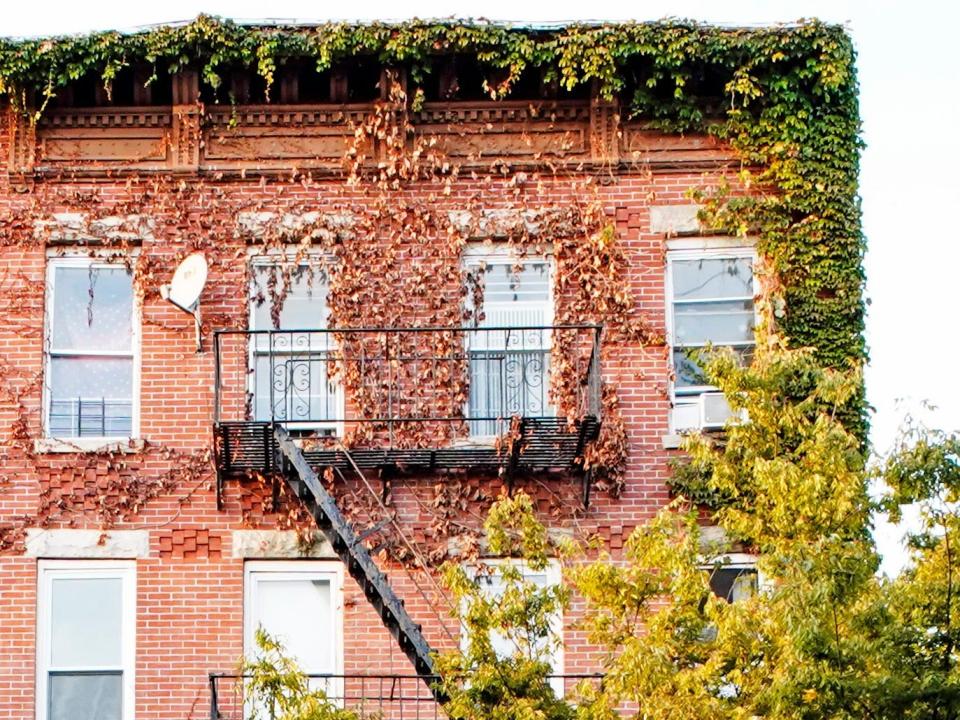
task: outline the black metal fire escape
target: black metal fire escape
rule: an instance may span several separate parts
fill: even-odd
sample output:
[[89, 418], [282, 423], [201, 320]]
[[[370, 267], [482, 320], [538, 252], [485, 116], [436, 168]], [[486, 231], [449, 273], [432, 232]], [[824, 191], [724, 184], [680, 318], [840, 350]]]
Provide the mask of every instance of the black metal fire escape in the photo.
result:
[[[366, 598], [376, 610], [384, 624], [398, 642], [399, 646], [412, 662], [418, 674], [426, 680], [434, 676], [431, 649], [423, 635], [421, 627], [413, 621], [390, 585], [386, 576], [378, 567], [360, 537], [340, 511], [334, 499], [323, 486], [316, 472], [310, 467], [303, 453], [284, 428], [277, 426], [273, 430], [279, 457], [278, 465], [294, 493], [300, 499], [311, 514], [354, 580], [363, 588]], [[431, 690], [438, 700], [442, 700], [437, 689], [431, 686]]]
[[[600, 327], [591, 324], [544, 327], [460, 329], [456, 328], [263, 331], [217, 331], [213, 337], [216, 360], [214, 423], [218, 508], [224, 481], [259, 474], [280, 474], [308, 511], [435, 698], [444, 701], [436, 685], [431, 648], [358, 534], [321, 483], [316, 469], [392, 472], [475, 471], [495, 473], [510, 487], [516, 474], [556, 468], [582, 477], [586, 505], [591, 481], [581, 462], [585, 446], [598, 435], [601, 420]], [[564, 338], [570, 361], [582, 369], [582, 382], [575, 388], [577, 417], [560, 416], [549, 404], [550, 337]], [[394, 428], [413, 423], [435, 430], [440, 441], [432, 447], [394, 445]], [[370, 426], [374, 441], [348, 450], [325, 441], [349, 426]], [[337, 380], [348, 368], [363, 378], [363, 404], [355, 405], [341, 395]], [[441, 379], [459, 374], [470, 378], [468, 406], [443, 399], [450, 392]], [[507, 428], [516, 435], [505, 451], [492, 442], [473, 442], [474, 437]], [[447, 414], [437, 414], [429, 400], [439, 399]]]

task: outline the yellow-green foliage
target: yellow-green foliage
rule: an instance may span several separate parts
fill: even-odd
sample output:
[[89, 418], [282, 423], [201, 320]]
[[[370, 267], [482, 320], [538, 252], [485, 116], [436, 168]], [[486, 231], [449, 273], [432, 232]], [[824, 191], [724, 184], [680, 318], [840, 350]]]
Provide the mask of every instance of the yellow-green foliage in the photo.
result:
[[[481, 579], [456, 562], [444, 566], [444, 580], [457, 609], [457, 616], [465, 638], [461, 648], [439, 654], [435, 668], [442, 678], [442, 689], [450, 699], [443, 710], [453, 720], [573, 720], [573, 710], [567, 703], [556, 697], [547, 677], [551, 671], [549, 658], [559, 639], [555, 635], [554, 620], [567, 604], [568, 594], [565, 586], [540, 587], [525, 579], [520, 565], [508, 563], [475, 568]], [[533, 571], [543, 571], [547, 566], [549, 550], [545, 528], [535, 519], [531, 499], [521, 492], [510, 498], [501, 498], [492, 508], [486, 525], [489, 549], [495, 555], [519, 558]], [[483, 572], [498, 572], [502, 590], [496, 597], [482, 591], [481, 585]], [[514, 650], [509, 657], [497, 657], [492, 641], [495, 634], [509, 641]]]
[[625, 701], [638, 703], [643, 718], [923, 719], [954, 718], [960, 713], [960, 690], [957, 580], [960, 543], [960, 437], [911, 426], [879, 472], [893, 490], [885, 504], [922, 503], [925, 525], [914, 539], [914, 566], [893, 582], [876, 575], [878, 560], [870, 534], [871, 512], [877, 509], [867, 494], [873, 472], [864, 461], [859, 440], [841, 423], [839, 411], [860, 388], [859, 372], [824, 369], [809, 350], [789, 350], [781, 340], [762, 332], [753, 366], [742, 369], [730, 353], [714, 354], [706, 363], [707, 377], [726, 393], [737, 416], [721, 440], [694, 436], [688, 443], [698, 492], [725, 499], [713, 517], [732, 546], [757, 552], [761, 591], [732, 605], [708, 596], [709, 559], [725, 552], [701, 543], [695, 516], [678, 501], [632, 535], [622, 565], [602, 559], [572, 572], [578, 591], [587, 597], [590, 634], [609, 652], [604, 690], [581, 707], [581, 720], [607, 719]]
[[262, 628], [258, 628], [255, 634], [257, 650], [254, 658], [244, 658], [241, 667], [244, 678], [243, 687], [246, 704], [247, 720], [359, 720], [360, 716], [352, 710], [338, 707], [322, 690], [310, 690], [309, 680], [296, 663], [287, 655], [279, 641], [265, 632]]

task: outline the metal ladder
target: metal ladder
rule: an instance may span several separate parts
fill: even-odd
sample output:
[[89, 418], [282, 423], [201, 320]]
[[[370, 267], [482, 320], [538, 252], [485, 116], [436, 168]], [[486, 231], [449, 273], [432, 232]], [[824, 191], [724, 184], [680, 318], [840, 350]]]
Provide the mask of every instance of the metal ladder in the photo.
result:
[[317, 474], [309, 465], [303, 453], [284, 428], [275, 425], [274, 432], [282, 473], [293, 492], [304, 504], [350, 574], [363, 590], [367, 599], [379, 614], [383, 623], [390, 632], [438, 701], [445, 701], [436, 685], [431, 648], [423, 636], [421, 626], [413, 622], [406, 610], [403, 602], [392, 589], [385, 574], [378, 567], [358, 534], [340, 511], [333, 497], [326, 491]]

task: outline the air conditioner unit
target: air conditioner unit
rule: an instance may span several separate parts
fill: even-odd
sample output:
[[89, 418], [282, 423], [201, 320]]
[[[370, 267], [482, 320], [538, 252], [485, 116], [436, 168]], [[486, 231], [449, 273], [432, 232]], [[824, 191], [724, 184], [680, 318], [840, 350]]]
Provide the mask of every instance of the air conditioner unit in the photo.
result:
[[699, 395], [700, 419], [700, 427], [705, 430], [720, 430], [724, 428], [728, 419], [734, 414], [727, 401], [723, 392], [707, 392]]

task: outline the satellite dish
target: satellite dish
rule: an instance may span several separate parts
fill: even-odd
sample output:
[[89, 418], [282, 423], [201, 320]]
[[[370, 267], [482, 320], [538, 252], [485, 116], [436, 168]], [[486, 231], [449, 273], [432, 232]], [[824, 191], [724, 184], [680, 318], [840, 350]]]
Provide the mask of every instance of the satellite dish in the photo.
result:
[[208, 265], [204, 255], [198, 252], [188, 256], [180, 263], [175, 271], [170, 284], [161, 286], [160, 291], [161, 297], [167, 300], [177, 307], [193, 316], [195, 321], [196, 340], [197, 352], [202, 352], [201, 323], [199, 308], [199, 299], [206, 282], [208, 271]]
[[162, 286], [160, 290], [163, 297], [182, 309], [192, 313], [197, 304], [207, 278], [208, 270], [207, 262], [203, 253], [193, 253], [185, 258], [178, 266], [169, 285]]

